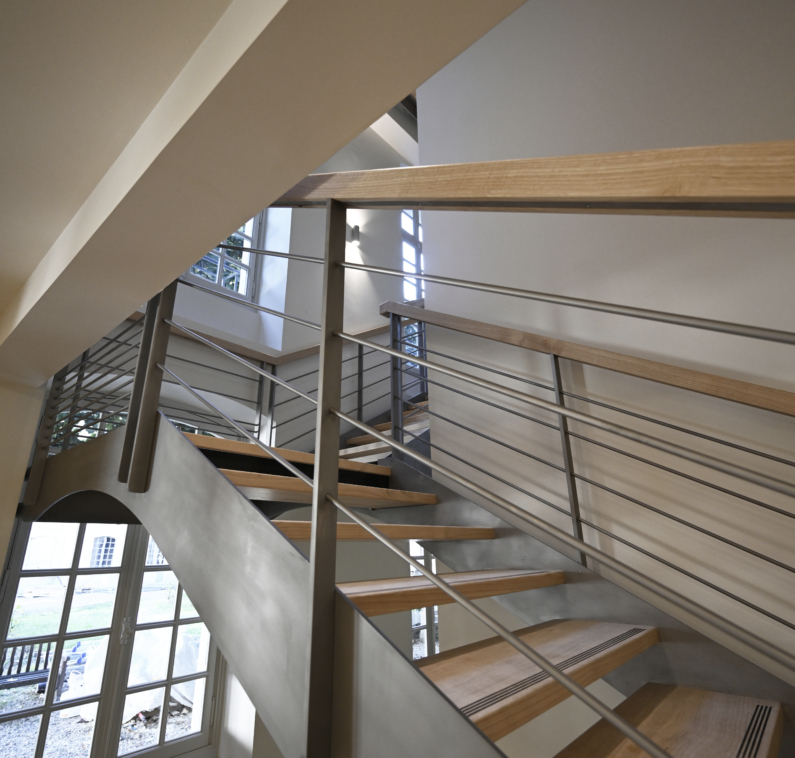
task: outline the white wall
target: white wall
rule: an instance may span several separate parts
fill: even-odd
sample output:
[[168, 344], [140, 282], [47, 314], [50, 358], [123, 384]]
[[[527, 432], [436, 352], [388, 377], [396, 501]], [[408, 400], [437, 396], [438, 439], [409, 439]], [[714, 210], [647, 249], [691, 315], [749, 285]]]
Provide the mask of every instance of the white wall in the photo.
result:
[[[532, 0], [418, 89], [421, 163], [435, 164], [793, 138], [795, 123], [795, 7], [789, 2], [634, 3], [628, 0], [550, 4]], [[792, 257], [795, 221], [770, 220], [425, 212], [425, 267], [431, 273], [790, 330], [795, 328]], [[795, 391], [795, 354], [791, 348], [624, 318], [428, 285], [428, 308]], [[791, 574], [590, 486], [580, 485], [583, 517], [795, 623]], [[573, 451], [581, 474], [791, 564], [795, 521], [576, 440]], [[569, 390], [795, 460], [795, 441], [791, 419], [563, 361], [564, 380]], [[565, 486], [558, 472], [432, 419], [432, 440], [557, 504], [566, 506]], [[595, 532], [586, 530], [587, 540], [786, 649], [795, 642], [792, 631]], [[467, 417], [467, 424], [560, 464], [558, 433], [431, 387], [431, 403], [441, 414]], [[429, 328], [429, 346], [545, 382], [550, 380], [549, 358]], [[792, 469], [579, 403], [573, 406], [792, 481]], [[795, 507], [783, 497], [665, 456], [619, 442], [618, 446], [795, 513]], [[564, 529], [570, 529], [568, 518], [470, 469], [465, 473]], [[456, 469], [459, 463], [436, 452], [434, 457]], [[591, 429], [571, 429], [616, 444]], [[544, 418], [526, 406], [508, 401], [507, 405]], [[530, 390], [549, 400], [548, 391]]]

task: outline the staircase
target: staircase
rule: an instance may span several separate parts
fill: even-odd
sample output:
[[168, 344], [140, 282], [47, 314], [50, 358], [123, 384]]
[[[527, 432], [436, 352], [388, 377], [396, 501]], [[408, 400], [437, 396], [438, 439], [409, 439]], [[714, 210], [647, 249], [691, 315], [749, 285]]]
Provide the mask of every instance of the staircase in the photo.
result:
[[[601, 430], [788, 496], [795, 490], [788, 482], [567, 407], [557, 359], [561, 358], [793, 416], [791, 393], [714, 376], [401, 304], [385, 303], [394, 338], [389, 349], [342, 331], [343, 268], [369, 268], [344, 261], [345, 206], [328, 193], [366, 206], [381, 192], [379, 203], [403, 207], [407, 190], [391, 195], [380, 185], [383, 172], [360, 185], [353, 177], [311, 178], [283, 201], [298, 206], [327, 203], [329, 214], [323, 321], [322, 334], [318, 398], [291, 388], [318, 407], [318, 455], [269, 446], [256, 438], [165, 366], [165, 325], [194, 334], [171, 320], [175, 285], [149, 306], [151, 344], [141, 351], [128, 424], [50, 458], [34, 458], [23, 518], [65, 521], [126, 511], [152, 533], [285, 756], [404, 756], [431, 750], [443, 756], [505, 756], [497, 743], [574, 695], [603, 718], [561, 750], [556, 758], [782, 758], [795, 750], [792, 717], [795, 688], [769, 671], [774, 662], [788, 678], [794, 671], [791, 654], [656, 581], [653, 568], [643, 572], [617, 559], [616, 534], [586, 541], [581, 516], [571, 440], [590, 424]], [[432, 385], [445, 375], [530, 405], [556, 418], [570, 510], [562, 509], [568, 532], [399, 441], [404, 433], [417, 438], [441, 412], [435, 403], [405, 411], [401, 380], [393, 378], [393, 419], [403, 421], [370, 427], [340, 410], [339, 375], [343, 340], [434, 371], [422, 379]], [[400, 351], [401, 319], [418, 321], [552, 356], [554, 403], [426, 359]], [[369, 620], [379, 615], [455, 603], [476, 614], [496, 635], [413, 662], [404, 657]], [[333, 561], [338, 541], [375, 540], [400, 553], [391, 540], [419, 540], [454, 571], [437, 577], [413, 561], [422, 575], [335, 584]], [[638, 200], [620, 184], [634, 180], [617, 159], [590, 165], [588, 183], [602, 170], [610, 176], [615, 211], [664, 213], [711, 212], [729, 158], [721, 151], [715, 171], [684, 198], [669, 195], [679, 175], [656, 153], [650, 157], [666, 191]], [[183, 433], [156, 411], [164, 371], [251, 442]], [[520, 163], [495, 186], [494, 177], [511, 168], [487, 167], [482, 209], [516, 207], [516, 176], [539, 181], [534, 167]], [[414, 197], [418, 207], [434, 197], [438, 207], [458, 207], [444, 173], [422, 169], [427, 197]], [[771, 213], [769, 186], [756, 212], [753, 198], [729, 194], [719, 204], [719, 214]], [[473, 602], [493, 598], [528, 624], [512, 633]], [[584, 689], [603, 678], [627, 698], [612, 711]], [[594, 196], [561, 193], [567, 210], [590, 211]], [[638, 318], [680, 324], [689, 317], [631, 309]], [[286, 511], [312, 504], [313, 521], [281, 519]], [[338, 449], [341, 420], [363, 431]], [[313, 543], [310, 563], [292, 542], [307, 538]], [[492, 286], [503, 294], [540, 300], [539, 294]], [[673, 151], [680, 165], [711, 159]], [[478, 199], [462, 193], [460, 208], [481, 207]], [[626, 308], [599, 303], [593, 309], [625, 315]], [[547, 296], [553, 303], [584, 307], [572, 298]], [[549, 195], [536, 189], [538, 209], [548, 207]], [[261, 376], [277, 377], [233, 355]], [[447, 279], [474, 290], [489, 285]], [[710, 633], [696, 631], [682, 620], [683, 615]], [[508, 374], [461, 359], [485, 371]], [[45, 432], [38, 449], [50, 448]], [[470, 433], [462, 419], [452, 423]], [[754, 326], [737, 333], [754, 336]]]

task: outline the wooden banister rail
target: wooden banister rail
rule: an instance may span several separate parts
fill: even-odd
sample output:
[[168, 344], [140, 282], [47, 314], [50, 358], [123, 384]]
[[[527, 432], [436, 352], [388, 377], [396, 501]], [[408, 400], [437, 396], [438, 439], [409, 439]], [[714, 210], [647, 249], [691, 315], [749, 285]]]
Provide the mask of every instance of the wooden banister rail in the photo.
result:
[[405, 208], [461, 210], [729, 216], [795, 218], [795, 141], [772, 142], [500, 161], [309, 175], [281, 197], [276, 206], [306, 207], [323, 206], [331, 198], [357, 208]]
[[391, 313], [460, 332], [511, 345], [549, 354], [586, 364], [766, 410], [795, 417], [795, 393], [746, 382], [602, 349], [556, 339], [518, 330], [394, 302], [385, 302], [380, 307], [381, 314], [387, 316]]

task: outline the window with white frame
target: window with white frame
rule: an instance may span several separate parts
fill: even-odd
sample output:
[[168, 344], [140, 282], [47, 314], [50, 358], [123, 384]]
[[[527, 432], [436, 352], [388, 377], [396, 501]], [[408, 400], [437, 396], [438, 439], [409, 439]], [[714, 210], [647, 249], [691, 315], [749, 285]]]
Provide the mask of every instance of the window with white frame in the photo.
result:
[[[412, 210], [403, 210], [401, 214], [402, 246], [403, 270], [406, 274], [424, 273], [424, 261], [422, 251], [422, 230], [420, 212]], [[425, 294], [424, 281], [408, 276], [403, 279], [403, 296], [405, 301], [412, 301], [423, 298]]]
[[238, 295], [247, 299], [254, 299], [254, 255], [246, 249], [257, 247], [262, 218], [262, 214], [258, 214], [230, 235], [221, 243], [205, 255], [189, 269], [188, 276], [200, 281], [202, 285]]
[[[439, 652], [438, 606], [428, 606], [428, 607], [412, 609], [411, 613], [412, 633], [412, 651], [414, 660], [430, 656]], [[436, 573], [436, 559], [415, 540], [409, 540], [410, 554], [416, 561], [429, 569], [432, 573]], [[411, 566], [410, 571], [411, 576], [419, 576], [420, 572]]]
[[3, 758], [94, 758], [146, 753], [147, 758], [168, 758], [209, 745], [216, 652], [210, 635], [159, 549], [141, 526], [37, 522], [33, 524], [19, 524], [0, 600], [0, 753]]

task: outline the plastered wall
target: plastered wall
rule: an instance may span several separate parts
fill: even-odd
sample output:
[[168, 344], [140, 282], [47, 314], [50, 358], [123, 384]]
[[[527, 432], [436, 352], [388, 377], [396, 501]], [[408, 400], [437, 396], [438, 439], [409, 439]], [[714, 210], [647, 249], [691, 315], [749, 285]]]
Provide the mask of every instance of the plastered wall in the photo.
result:
[[[549, 4], [532, 0], [418, 89], [421, 164], [437, 164], [793, 138], [795, 123], [795, 8], [788, 2], [633, 3], [627, 0]], [[794, 221], [769, 220], [424, 212], [426, 267], [429, 273], [789, 330], [795, 329], [795, 301], [792, 297]], [[668, 513], [793, 566], [795, 520], [599, 446], [602, 442], [794, 514], [795, 505], [782, 496], [574, 424], [571, 430], [594, 441], [572, 440], [578, 473], [591, 481], [578, 483], [586, 540], [787, 650], [795, 640], [791, 629], [598, 531], [603, 529], [750, 602], [795, 624], [793, 574], [671, 520]], [[795, 352], [789, 347], [428, 284], [427, 308], [794, 391]], [[793, 419], [562, 360], [563, 383], [568, 391], [795, 461]], [[532, 496], [566, 508], [566, 487], [560, 471], [431, 418], [432, 441], [531, 493], [522, 493], [435, 450], [433, 457], [568, 531], [570, 519]], [[557, 430], [482, 405], [431, 384], [432, 408], [558, 466], [562, 463]], [[549, 385], [549, 357], [429, 327], [428, 346]], [[570, 406], [790, 481], [794, 469], [570, 398]], [[556, 418], [518, 402], [485, 393], [486, 397], [554, 426]], [[548, 400], [551, 392], [501, 378], [497, 381]], [[627, 498], [654, 506], [663, 513], [653, 513]]]

